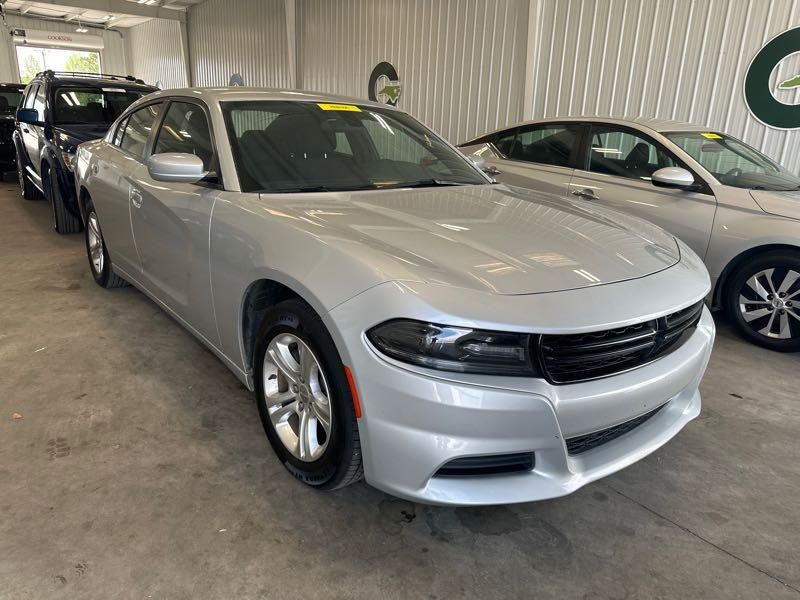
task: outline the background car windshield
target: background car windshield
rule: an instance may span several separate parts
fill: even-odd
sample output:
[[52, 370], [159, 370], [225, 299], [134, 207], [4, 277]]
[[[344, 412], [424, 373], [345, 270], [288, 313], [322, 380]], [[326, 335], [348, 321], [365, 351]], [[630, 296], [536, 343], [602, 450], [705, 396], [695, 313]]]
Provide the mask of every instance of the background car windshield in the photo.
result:
[[294, 191], [335, 191], [403, 187], [408, 185], [485, 184], [486, 180], [458, 153], [446, 145], [414, 119], [400, 112], [353, 105], [330, 105], [306, 102], [258, 101], [223, 103], [223, 109], [239, 177], [243, 191], [289, 192]]
[[800, 185], [800, 179], [762, 154], [734, 138], [723, 134], [708, 132], [683, 132], [666, 134], [669, 139], [679, 146], [716, 177], [722, 184], [742, 188], [783, 191], [797, 189]]
[[144, 92], [119, 88], [61, 88], [56, 92], [54, 110], [54, 124], [78, 124], [111, 123], [131, 104], [143, 96]]
[[22, 91], [10, 90], [0, 91], [0, 112], [5, 113], [14, 112], [19, 105], [22, 97]]

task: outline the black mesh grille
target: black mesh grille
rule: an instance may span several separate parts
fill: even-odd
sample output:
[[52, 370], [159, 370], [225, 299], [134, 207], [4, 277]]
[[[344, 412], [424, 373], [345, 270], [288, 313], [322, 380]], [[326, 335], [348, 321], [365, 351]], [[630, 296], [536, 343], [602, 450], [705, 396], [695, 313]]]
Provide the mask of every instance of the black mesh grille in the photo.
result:
[[540, 339], [539, 355], [545, 377], [553, 383], [571, 383], [599, 378], [623, 372], [646, 364], [668, 353], [679, 345], [695, 327], [701, 316], [704, 303], [700, 302], [692, 306], [662, 318], [626, 327], [592, 333], [565, 335], [543, 335]]
[[666, 405], [664, 404], [653, 410], [640, 416], [628, 421], [600, 431], [567, 439], [566, 442], [568, 453], [572, 455], [577, 455], [591, 450], [622, 436], [643, 424], [661, 410]]
[[534, 453], [518, 453], [513, 454], [467, 457], [454, 459], [438, 470], [435, 476], [457, 477], [462, 476], [481, 476], [503, 474], [518, 472], [529, 471], [533, 469], [535, 465]]

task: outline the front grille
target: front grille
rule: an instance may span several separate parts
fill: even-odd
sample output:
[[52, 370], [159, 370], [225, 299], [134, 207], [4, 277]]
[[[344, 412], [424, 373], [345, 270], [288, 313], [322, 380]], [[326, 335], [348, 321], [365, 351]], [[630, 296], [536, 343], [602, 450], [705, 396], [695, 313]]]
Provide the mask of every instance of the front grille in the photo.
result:
[[539, 342], [539, 355], [544, 376], [553, 384], [572, 383], [605, 377], [627, 371], [644, 365], [666, 354], [680, 345], [696, 326], [702, 313], [703, 301], [661, 318], [634, 325], [604, 331], [581, 334], [559, 335], [542, 335]]
[[662, 405], [651, 411], [633, 419], [606, 429], [588, 434], [571, 438], [566, 440], [567, 450], [570, 455], [578, 455], [598, 447], [616, 439], [626, 434], [646, 422], [663, 408], [667, 404]]
[[535, 467], [535, 458], [533, 453], [518, 453], [512, 454], [465, 457], [451, 460], [436, 472], [435, 476], [457, 477], [462, 476], [485, 476], [530, 471]]

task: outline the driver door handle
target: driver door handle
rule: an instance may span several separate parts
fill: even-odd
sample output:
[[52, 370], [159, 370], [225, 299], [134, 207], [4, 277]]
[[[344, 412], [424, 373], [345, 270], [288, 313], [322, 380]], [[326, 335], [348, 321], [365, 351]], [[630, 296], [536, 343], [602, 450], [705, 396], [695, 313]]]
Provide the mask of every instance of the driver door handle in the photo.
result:
[[130, 201], [136, 209], [141, 208], [142, 204], [142, 196], [141, 191], [136, 188], [132, 186], [129, 189], [129, 197]]
[[587, 188], [588, 189], [583, 189], [571, 191], [572, 195], [591, 200], [599, 200], [599, 196], [592, 190]]

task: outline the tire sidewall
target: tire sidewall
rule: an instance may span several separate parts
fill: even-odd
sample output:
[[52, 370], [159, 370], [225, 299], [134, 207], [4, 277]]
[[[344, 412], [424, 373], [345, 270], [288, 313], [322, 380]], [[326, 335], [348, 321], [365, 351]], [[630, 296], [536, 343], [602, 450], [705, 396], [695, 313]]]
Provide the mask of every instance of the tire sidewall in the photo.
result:
[[771, 268], [791, 268], [796, 271], [800, 272], [800, 255], [788, 252], [780, 252], [778, 253], [769, 253], [750, 260], [734, 274], [726, 290], [726, 307], [728, 314], [743, 337], [756, 344], [769, 349], [782, 352], [793, 352], [800, 351], [800, 336], [784, 340], [765, 336], [752, 329], [743, 317], [739, 308], [738, 298], [741, 290], [751, 276], [761, 271]]
[[[330, 336], [321, 321], [311, 309], [301, 301], [290, 300], [281, 303], [270, 309], [264, 319], [255, 350], [254, 373], [257, 405], [265, 432], [278, 458], [296, 478], [313, 487], [324, 489], [334, 487], [340, 477], [347, 469], [353, 452], [352, 433], [355, 421], [352, 399], [341, 359]], [[311, 349], [323, 370], [328, 387], [331, 409], [331, 435], [323, 455], [314, 462], [303, 462], [292, 455], [279, 438], [272, 424], [265, 402], [263, 382], [263, 362], [269, 342], [281, 333], [290, 333], [298, 337]]]

